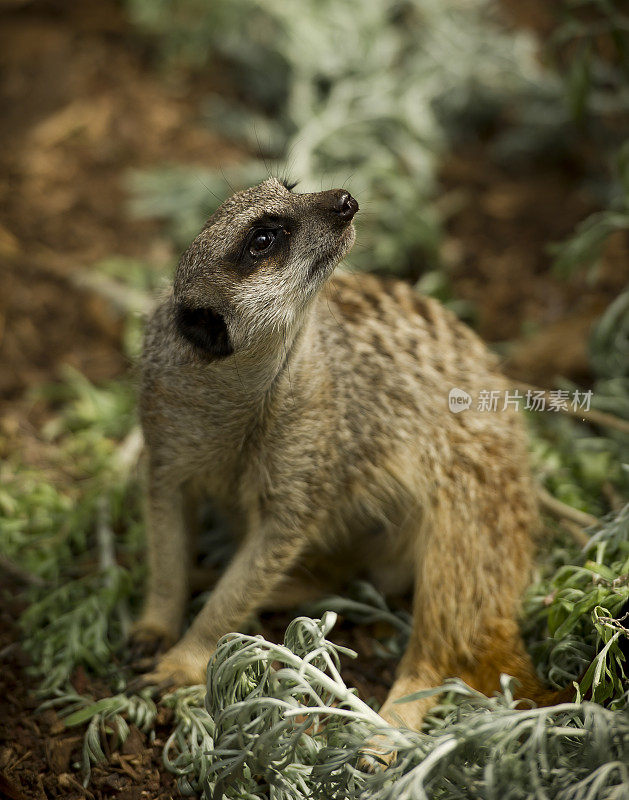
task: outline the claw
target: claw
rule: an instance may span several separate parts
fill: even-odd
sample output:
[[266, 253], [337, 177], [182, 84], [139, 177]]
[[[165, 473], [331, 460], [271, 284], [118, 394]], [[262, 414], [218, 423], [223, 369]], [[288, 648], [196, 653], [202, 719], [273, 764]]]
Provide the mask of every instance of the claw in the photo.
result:
[[360, 751], [357, 766], [361, 771], [373, 774], [386, 770], [397, 758], [397, 751], [394, 749], [384, 736], [376, 735], [366, 742]]
[[141, 629], [132, 633], [127, 643], [126, 651], [125, 665], [130, 666], [139, 671], [143, 672], [148, 671], [154, 668], [157, 662], [157, 657], [166, 651], [169, 646], [169, 641], [165, 635], [146, 630]]
[[127, 696], [140, 693], [143, 690], [149, 688], [153, 691], [149, 692], [151, 696], [160, 696], [166, 693], [175, 687], [176, 683], [173, 678], [169, 678], [157, 681], [153, 677], [150, 673], [148, 674], [139, 676], [127, 683], [124, 693]]
[[157, 667], [158, 661], [156, 657], [135, 657], [135, 656], [128, 661], [127, 660], [126, 666], [130, 667], [135, 673], [148, 673], [153, 671]]

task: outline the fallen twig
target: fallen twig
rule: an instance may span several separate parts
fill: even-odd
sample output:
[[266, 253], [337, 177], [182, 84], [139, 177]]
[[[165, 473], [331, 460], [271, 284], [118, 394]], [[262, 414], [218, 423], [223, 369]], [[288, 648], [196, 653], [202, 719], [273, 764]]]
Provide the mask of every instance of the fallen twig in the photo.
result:
[[44, 579], [25, 570], [16, 564], [11, 560], [5, 556], [0, 556], [0, 572], [4, 572], [20, 582], [24, 584], [38, 586], [43, 586], [47, 583]]
[[549, 493], [547, 490], [540, 486], [537, 493], [541, 506], [553, 516], [559, 519], [569, 531], [577, 543], [581, 546], [587, 544], [589, 538], [583, 529], [599, 524], [598, 518], [592, 515], [574, 508], [562, 502]]

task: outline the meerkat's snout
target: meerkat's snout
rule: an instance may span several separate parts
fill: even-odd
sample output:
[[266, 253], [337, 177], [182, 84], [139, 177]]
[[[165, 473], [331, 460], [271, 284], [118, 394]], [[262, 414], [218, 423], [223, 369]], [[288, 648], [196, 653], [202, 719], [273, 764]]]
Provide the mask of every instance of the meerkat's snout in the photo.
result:
[[320, 215], [322, 211], [324, 216], [329, 222], [330, 220], [336, 225], [340, 223], [343, 227], [351, 223], [359, 208], [358, 201], [347, 191], [343, 189], [333, 189], [326, 191], [302, 196], [311, 207], [316, 209]]
[[341, 220], [346, 221], [351, 221], [359, 208], [357, 201], [347, 191], [339, 190], [336, 196], [333, 208], [334, 212], [338, 215]]
[[[300, 238], [302, 252], [309, 253], [310, 267], [307, 274], [307, 281], [328, 276], [333, 268], [349, 251], [354, 243], [355, 233], [352, 221], [359, 208], [358, 201], [345, 189], [333, 189], [324, 192], [302, 195], [304, 214], [303, 234]], [[307, 239], [307, 247], [303, 246]]]

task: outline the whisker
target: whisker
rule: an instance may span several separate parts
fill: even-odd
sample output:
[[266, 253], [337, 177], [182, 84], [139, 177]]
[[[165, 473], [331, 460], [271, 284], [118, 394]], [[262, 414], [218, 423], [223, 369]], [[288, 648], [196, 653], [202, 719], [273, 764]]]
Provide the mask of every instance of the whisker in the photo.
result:
[[238, 366], [236, 354], [234, 351], [234, 362], [237, 374], [244, 392], [245, 386], [240, 373]]
[[255, 137], [257, 144], [259, 156], [262, 160], [264, 164], [267, 175], [267, 177], [271, 177], [271, 172], [266, 158], [262, 149], [256, 126], [255, 119], [252, 123]]
[[232, 193], [235, 193], [235, 189], [227, 178], [224, 170], [222, 164], [219, 167], [222, 177], [229, 187]]
[[332, 317], [335, 321], [341, 331], [341, 332], [345, 333], [345, 329], [342, 324], [341, 324], [332, 310], [329, 300], [330, 300], [330, 293], [335, 290], [331, 282], [327, 282], [324, 286], [324, 292], [326, 299], [326, 303]]
[[[207, 186], [207, 185], [199, 176], [195, 174], [195, 177], [200, 184], [211, 194], [215, 197], [219, 204], [223, 202], [221, 198]], [[208, 207], [205, 213], [209, 212], [211, 207]]]

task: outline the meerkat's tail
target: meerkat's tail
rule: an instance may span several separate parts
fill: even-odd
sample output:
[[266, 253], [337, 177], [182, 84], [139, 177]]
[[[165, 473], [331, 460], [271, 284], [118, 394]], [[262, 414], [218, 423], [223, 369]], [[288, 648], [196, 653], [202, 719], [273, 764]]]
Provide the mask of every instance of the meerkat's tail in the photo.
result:
[[516, 624], [512, 621], [499, 620], [495, 622], [487, 636], [482, 637], [482, 642], [476, 652], [474, 668], [460, 676], [472, 687], [490, 696], [500, 686], [500, 674], [507, 674], [513, 676], [517, 682], [514, 692], [515, 699], [531, 700], [538, 706], [546, 707], [575, 700], [575, 687], [571, 684], [558, 690], [543, 685], [536, 672], [531, 659], [525, 648]]

